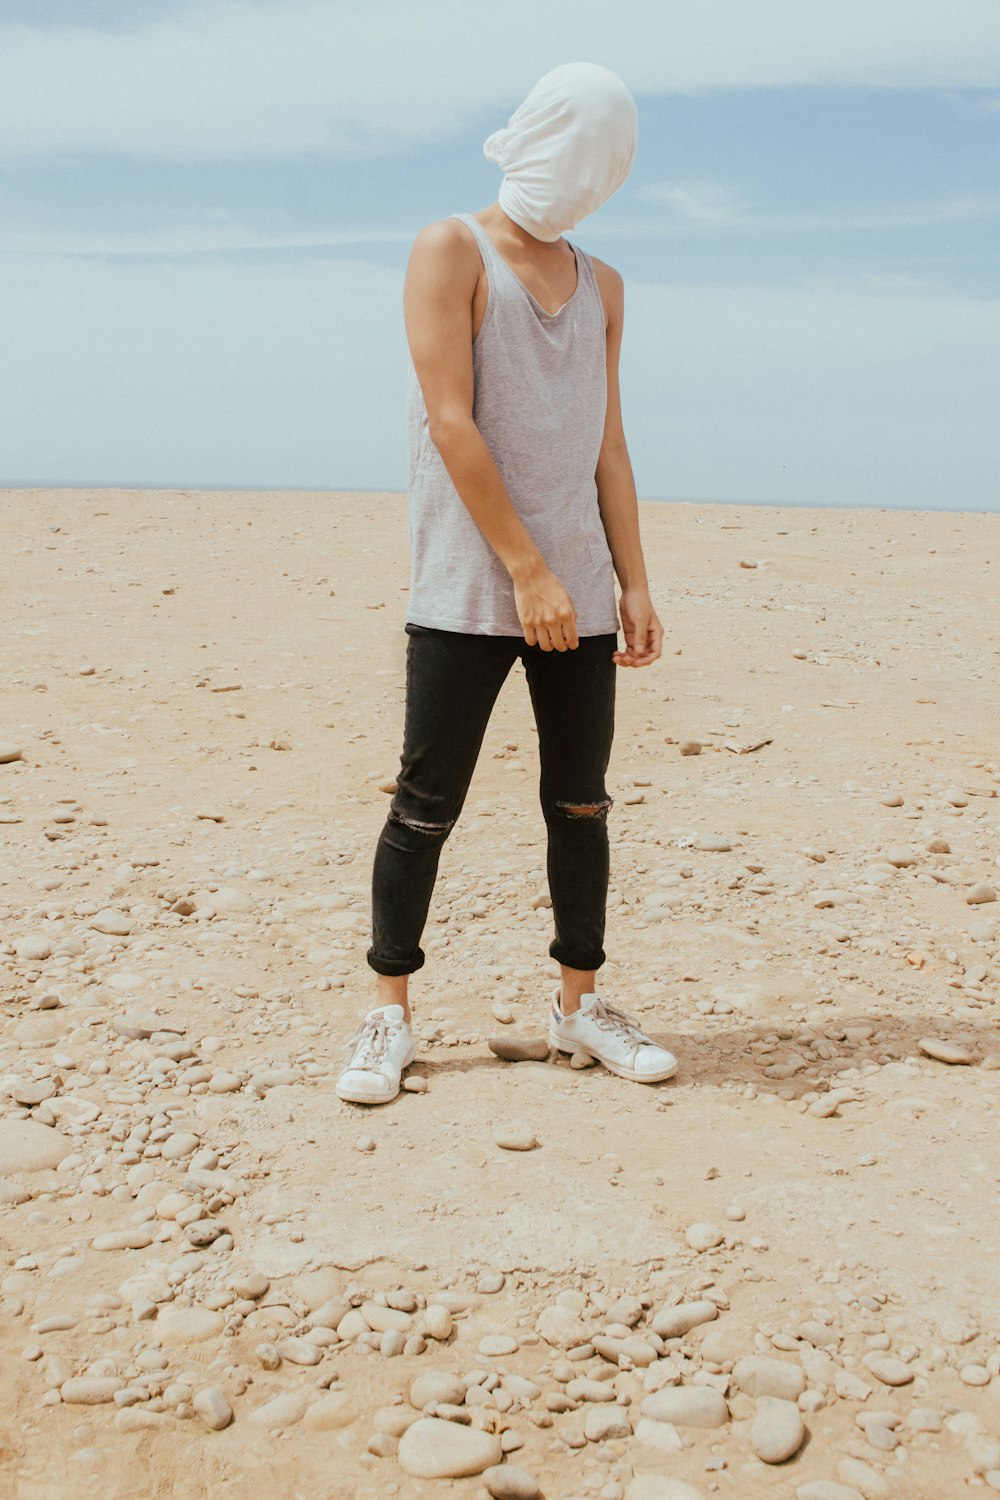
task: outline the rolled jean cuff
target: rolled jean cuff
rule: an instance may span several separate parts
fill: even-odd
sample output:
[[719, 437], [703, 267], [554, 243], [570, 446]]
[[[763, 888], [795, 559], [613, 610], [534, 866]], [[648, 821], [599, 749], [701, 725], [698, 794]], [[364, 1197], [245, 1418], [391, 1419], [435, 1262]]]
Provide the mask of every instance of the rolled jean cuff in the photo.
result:
[[557, 941], [553, 941], [549, 948], [549, 955], [559, 963], [567, 967], [583, 971], [596, 970], [600, 968], [606, 960], [605, 952], [602, 947], [589, 952], [579, 951], [575, 952], [560, 945]]
[[366, 956], [368, 964], [375, 972], [388, 976], [399, 976], [415, 972], [425, 964], [425, 955], [422, 949], [418, 948], [414, 957], [410, 959], [388, 959], [378, 956], [374, 948], [370, 948], [367, 952]]

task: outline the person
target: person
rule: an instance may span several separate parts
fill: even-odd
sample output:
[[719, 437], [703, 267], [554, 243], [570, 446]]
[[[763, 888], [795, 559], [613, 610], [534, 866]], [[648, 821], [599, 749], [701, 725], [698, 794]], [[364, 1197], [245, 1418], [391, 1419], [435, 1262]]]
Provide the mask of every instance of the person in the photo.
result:
[[[635, 488], [621, 417], [617, 368], [624, 316], [620, 274], [563, 237], [614, 193], [630, 172], [637, 141], [637, 107], [625, 84], [606, 67], [576, 62], [548, 72], [483, 150], [504, 172], [497, 201], [480, 211], [429, 224], [414, 239], [405, 283], [404, 311], [409, 350], [409, 503], [412, 579], [407, 614], [405, 725], [397, 786], [375, 852], [372, 874], [372, 943], [366, 958], [376, 975], [376, 1003], [351, 1039], [336, 1093], [346, 1101], [371, 1105], [392, 1100], [415, 1053], [407, 981], [426, 961], [420, 943], [444, 843], [460, 815], [495, 699], [516, 658], [523, 664], [538, 732], [541, 805], [547, 832], [547, 871], [555, 933], [549, 952], [562, 976], [550, 999], [549, 1042], [564, 1052], [584, 1051], [623, 1078], [654, 1083], [674, 1074], [677, 1060], [595, 990], [595, 973], [603, 963], [609, 862], [607, 770], [613, 738], [616, 669], [648, 667], [661, 656], [663, 630], [650, 598], [639, 531]], [[625, 649], [618, 649], [617, 574]]]

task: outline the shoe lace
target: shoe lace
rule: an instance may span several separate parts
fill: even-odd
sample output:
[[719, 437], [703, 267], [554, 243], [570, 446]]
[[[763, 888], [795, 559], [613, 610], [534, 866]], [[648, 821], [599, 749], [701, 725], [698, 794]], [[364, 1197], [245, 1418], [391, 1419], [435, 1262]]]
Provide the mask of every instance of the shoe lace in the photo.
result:
[[354, 1068], [367, 1068], [378, 1067], [387, 1049], [393, 1030], [382, 1013], [377, 1013], [366, 1017], [348, 1044], [345, 1056], [345, 1065]]
[[633, 1046], [636, 1050], [643, 1045], [652, 1045], [651, 1040], [631, 1018], [620, 1010], [598, 998], [590, 1012], [590, 1016], [599, 1027]]

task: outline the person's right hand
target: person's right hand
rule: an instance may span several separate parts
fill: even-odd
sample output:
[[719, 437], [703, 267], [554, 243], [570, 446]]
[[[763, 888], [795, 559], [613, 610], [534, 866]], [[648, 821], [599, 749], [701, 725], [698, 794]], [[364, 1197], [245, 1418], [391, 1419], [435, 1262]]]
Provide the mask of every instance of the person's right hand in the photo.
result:
[[575, 608], [569, 595], [556, 576], [549, 569], [544, 568], [514, 582], [515, 605], [527, 645], [537, 644], [545, 651], [575, 649], [578, 645]]

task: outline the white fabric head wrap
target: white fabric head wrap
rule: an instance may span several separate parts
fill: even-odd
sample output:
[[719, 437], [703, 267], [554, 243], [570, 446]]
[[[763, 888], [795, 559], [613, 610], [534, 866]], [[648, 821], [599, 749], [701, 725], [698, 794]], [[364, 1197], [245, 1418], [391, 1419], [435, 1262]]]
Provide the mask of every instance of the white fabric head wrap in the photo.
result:
[[505, 174], [498, 200], [503, 212], [528, 233], [542, 241], [553, 241], [603, 204], [626, 180], [634, 158], [639, 129], [635, 100], [619, 76], [601, 65], [573, 62], [554, 68], [538, 81], [504, 128], [492, 133], [484, 144], [484, 156], [499, 165]]

